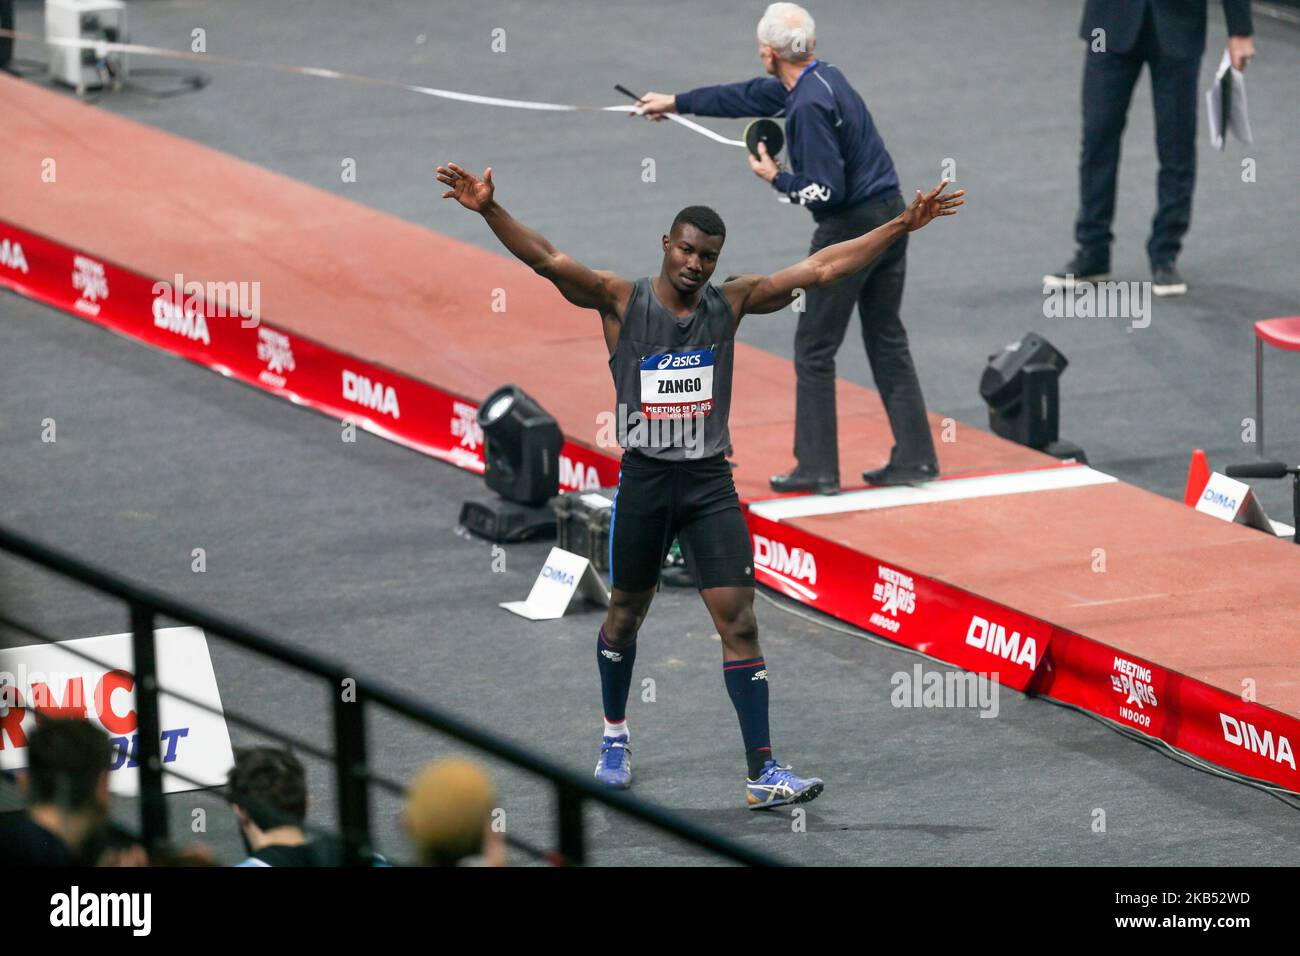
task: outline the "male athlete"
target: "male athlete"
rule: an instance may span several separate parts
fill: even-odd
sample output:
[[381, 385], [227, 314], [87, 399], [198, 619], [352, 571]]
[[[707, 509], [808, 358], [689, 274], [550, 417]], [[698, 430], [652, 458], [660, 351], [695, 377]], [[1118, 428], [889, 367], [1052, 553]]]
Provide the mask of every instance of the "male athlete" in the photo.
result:
[[895, 218], [860, 237], [825, 247], [801, 262], [770, 276], [747, 274], [731, 277], [720, 286], [710, 284], [725, 238], [725, 227], [715, 211], [701, 205], [683, 208], [662, 240], [663, 256], [660, 274], [633, 282], [606, 271], [595, 271], [556, 250], [542, 235], [517, 222], [495, 201], [491, 167], [479, 179], [453, 163], [437, 167], [437, 179], [451, 188], [441, 194], [480, 214], [510, 252], [549, 281], [573, 304], [600, 312], [618, 401], [619, 443], [625, 448], [611, 522], [611, 602], [598, 636], [598, 661], [604, 708], [604, 730], [596, 778], [610, 787], [627, 788], [631, 782], [629, 735], [625, 715], [639, 628], [649, 609], [669, 543], [676, 537], [722, 642], [724, 682], [738, 715], [748, 764], [746, 803], [754, 810], [810, 801], [823, 791], [822, 779], [800, 777], [773, 759], [768, 728], [768, 672], [759, 643], [753, 605], [752, 546], [724, 452], [730, 444], [728, 426], [735, 333], [744, 314], [778, 312], [802, 290], [826, 285], [862, 269], [900, 237], [941, 216], [954, 215], [964, 190], [941, 195], [946, 179], [927, 195], [921, 194]]

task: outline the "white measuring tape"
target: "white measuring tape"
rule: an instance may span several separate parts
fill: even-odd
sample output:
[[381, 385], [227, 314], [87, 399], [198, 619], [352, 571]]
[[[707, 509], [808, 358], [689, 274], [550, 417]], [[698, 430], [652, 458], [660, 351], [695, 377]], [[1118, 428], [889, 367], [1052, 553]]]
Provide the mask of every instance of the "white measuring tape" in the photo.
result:
[[[52, 45], [94, 50], [101, 59], [109, 52], [116, 52], [270, 70], [327, 79], [341, 80], [394, 88], [443, 99], [494, 107], [561, 112], [602, 112], [629, 113], [638, 111], [635, 105], [592, 107], [510, 99], [400, 83], [315, 67], [258, 63], [203, 53], [197, 53], [126, 43], [65, 38], [44, 40], [33, 35], [10, 30], [0, 30], [0, 36]], [[730, 139], [699, 124], [675, 114], [665, 114], [668, 119], [723, 145], [745, 147], [744, 141]]]

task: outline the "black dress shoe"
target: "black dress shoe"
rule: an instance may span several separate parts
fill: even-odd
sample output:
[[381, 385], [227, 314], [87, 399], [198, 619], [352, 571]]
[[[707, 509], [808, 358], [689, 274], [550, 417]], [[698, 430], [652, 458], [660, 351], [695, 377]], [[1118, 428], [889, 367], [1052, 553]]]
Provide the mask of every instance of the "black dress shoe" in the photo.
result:
[[836, 494], [840, 489], [838, 477], [824, 475], [820, 476], [802, 472], [797, 468], [790, 473], [771, 477], [769, 483], [772, 490], [779, 492], [809, 492], [821, 494]]
[[1187, 292], [1187, 284], [1172, 262], [1152, 265], [1152, 293], [1159, 297], [1182, 295]]
[[1075, 255], [1062, 269], [1044, 276], [1042, 281], [1044, 288], [1061, 288], [1071, 291], [1077, 284], [1095, 282], [1107, 278], [1109, 274], [1109, 263], [1104, 255], [1087, 253], [1079, 249]]
[[939, 472], [936, 465], [930, 464], [919, 466], [902, 466], [891, 463], [881, 468], [863, 473], [863, 478], [866, 483], [876, 486], [889, 486], [911, 484], [938, 479]]

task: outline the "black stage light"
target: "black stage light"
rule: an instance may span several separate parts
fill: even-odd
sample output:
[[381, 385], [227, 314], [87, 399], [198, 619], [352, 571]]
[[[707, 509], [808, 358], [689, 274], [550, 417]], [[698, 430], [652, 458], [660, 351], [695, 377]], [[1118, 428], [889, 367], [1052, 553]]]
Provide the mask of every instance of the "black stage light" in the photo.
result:
[[1002, 437], [1061, 458], [1072, 458], [1086, 463], [1086, 454], [1075, 444], [1059, 440], [1059, 377], [1068, 365], [1066, 357], [1042, 337], [1032, 332], [990, 357], [980, 380], [980, 393], [988, 405], [991, 431]]
[[532, 506], [543, 504], [559, 492], [559, 456], [564, 439], [556, 421], [537, 402], [516, 386], [508, 385], [495, 391], [480, 405], [478, 422], [484, 433], [485, 479], [488, 487], [508, 500]]
[[1058, 375], [1068, 367], [1068, 360], [1048, 342], [1031, 331], [1018, 341], [1008, 345], [999, 353], [989, 357], [989, 363], [982, 375], [980, 383], [980, 394], [991, 408], [1004, 413], [1015, 413], [1022, 397], [1022, 378], [1026, 365], [1047, 365], [1055, 369]]
[[508, 385], [494, 391], [480, 406], [477, 419], [484, 435], [485, 482], [500, 498], [466, 502], [462, 507], [460, 523], [472, 532], [495, 541], [516, 541], [556, 534], [556, 520], [553, 508], [546, 504], [559, 492], [559, 459], [563, 436], [556, 421], [537, 402], [516, 386]]

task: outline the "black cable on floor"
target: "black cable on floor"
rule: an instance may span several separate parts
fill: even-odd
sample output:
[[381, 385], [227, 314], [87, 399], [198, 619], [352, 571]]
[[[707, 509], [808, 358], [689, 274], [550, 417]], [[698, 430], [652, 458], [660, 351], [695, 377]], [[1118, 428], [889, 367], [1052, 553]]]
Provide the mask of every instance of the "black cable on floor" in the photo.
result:
[[[201, 72], [161, 67], [159, 68], [134, 68], [130, 70], [124, 89], [139, 93], [155, 99], [164, 99], [200, 91], [211, 83], [211, 77]], [[171, 77], [179, 79], [179, 85], [164, 89], [158, 89], [134, 82], [140, 76]]]

